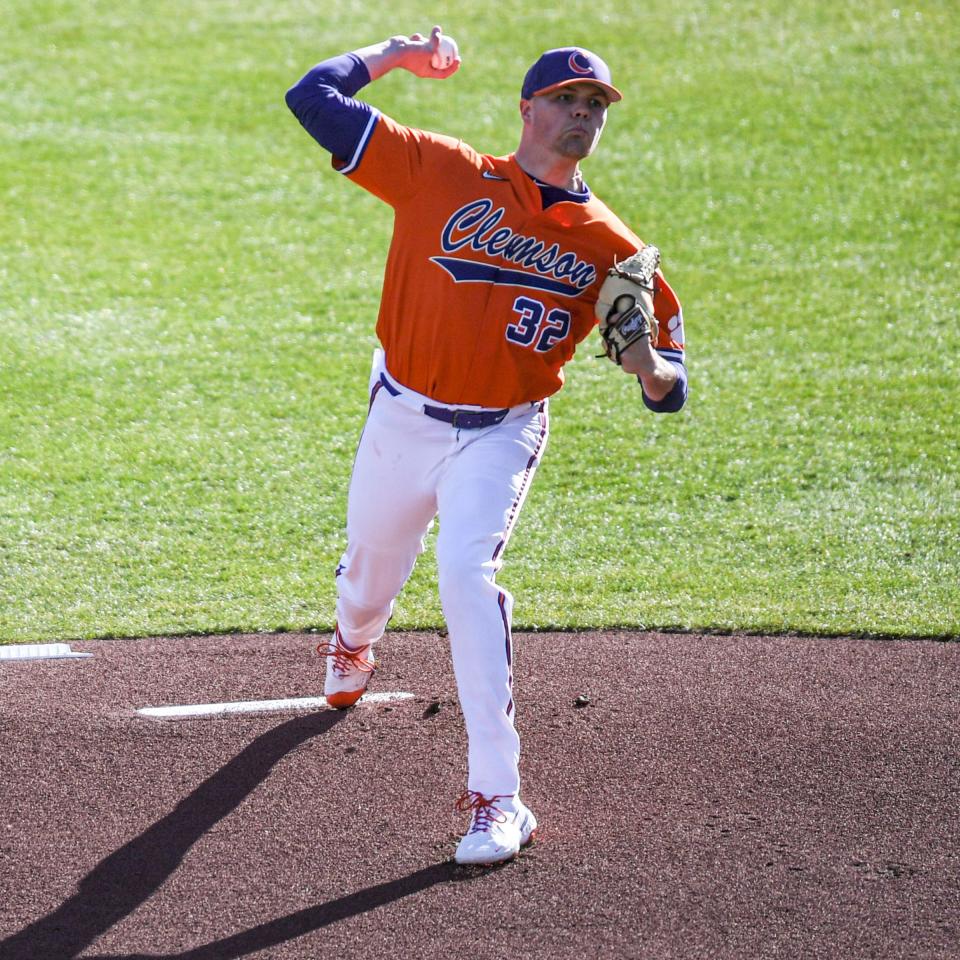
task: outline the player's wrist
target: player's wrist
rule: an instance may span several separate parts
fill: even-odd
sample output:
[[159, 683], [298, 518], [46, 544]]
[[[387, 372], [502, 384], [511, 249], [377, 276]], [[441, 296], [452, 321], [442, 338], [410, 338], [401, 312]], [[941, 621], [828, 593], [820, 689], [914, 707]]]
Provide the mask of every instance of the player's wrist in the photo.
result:
[[405, 49], [409, 44], [408, 38], [397, 35], [375, 44], [353, 51], [355, 56], [362, 60], [367, 69], [372, 81], [403, 65], [405, 54]]
[[635, 342], [625, 349], [621, 355], [620, 360], [624, 372], [642, 377], [652, 375], [657, 369], [659, 356], [652, 347], [648, 337]]

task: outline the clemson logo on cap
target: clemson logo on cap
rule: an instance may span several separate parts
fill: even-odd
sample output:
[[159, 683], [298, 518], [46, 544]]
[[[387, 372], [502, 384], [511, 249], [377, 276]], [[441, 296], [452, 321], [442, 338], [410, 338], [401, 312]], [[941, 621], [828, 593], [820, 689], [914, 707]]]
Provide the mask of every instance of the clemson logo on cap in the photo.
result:
[[[593, 69], [586, 57], [579, 51], [574, 51], [568, 59], [568, 65], [572, 72], [583, 75], [592, 75]], [[584, 65], [578, 62], [578, 57], [581, 57], [586, 65]]]

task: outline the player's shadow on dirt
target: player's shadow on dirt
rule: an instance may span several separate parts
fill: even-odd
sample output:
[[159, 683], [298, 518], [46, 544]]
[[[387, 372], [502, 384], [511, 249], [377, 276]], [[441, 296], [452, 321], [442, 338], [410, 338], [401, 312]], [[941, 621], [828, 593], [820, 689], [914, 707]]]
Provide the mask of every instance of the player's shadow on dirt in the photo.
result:
[[218, 822], [232, 812], [268, 775], [277, 762], [307, 741], [325, 733], [345, 715], [334, 711], [324, 711], [288, 720], [261, 735], [178, 804], [175, 809], [137, 837], [104, 859], [79, 883], [78, 892], [53, 911], [0, 943], [1, 960], [71, 960], [81, 954], [93, 941], [147, 901], [172, 874], [195, 843]]
[[403, 877], [367, 888], [326, 903], [315, 905], [199, 947], [175, 954], [118, 954], [90, 955], [85, 960], [233, 960], [274, 947], [350, 917], [371, 911], [441, 883], [470, 881], [485, 874], [459, 868], [451, 861], [429, 866]]

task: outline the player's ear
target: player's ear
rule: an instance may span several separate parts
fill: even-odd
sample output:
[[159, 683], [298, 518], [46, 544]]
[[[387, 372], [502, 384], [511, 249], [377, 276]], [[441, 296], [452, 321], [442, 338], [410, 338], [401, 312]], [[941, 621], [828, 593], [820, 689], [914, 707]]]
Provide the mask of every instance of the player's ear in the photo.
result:
[[530, 122], [532, 107], [532, 101], [521, 99], [519, 103], [519, 111], [524, 122]]

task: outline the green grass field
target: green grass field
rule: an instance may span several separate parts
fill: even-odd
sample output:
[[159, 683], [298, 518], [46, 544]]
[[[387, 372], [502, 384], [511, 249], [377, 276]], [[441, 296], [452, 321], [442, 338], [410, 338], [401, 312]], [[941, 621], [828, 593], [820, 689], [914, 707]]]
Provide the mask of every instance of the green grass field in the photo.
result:
[[[337, 175], [283, 104], [284, 90], [321, 57], [440, 22], [460, 43], [465, 65], [447, 84], [390, 74], [364, 95], [399, 120], [459, 135], [486, 152], [507, 153], [517, 144], [517, 95], [524, 70], [544, 48], [576, 42], [601, 52], [625, 94], [585, 171], [592, 188], [664, 254], [664, 270], [684, 302], [692, 395], [680, 415], [654, 417], [641, 406], [637, 387], [583, 344], [553, 405], [551, 445], [509, 550], [501, 580], [516, 596], [517, 628], [619, 625], [689, 629], [960, 636], [960, 327], [957, 310], [960, 13], [952, 0], [894, 9], [890, 2], [581, 2], [543, 12], [527, 4], [306, 2], [9, 0], [0, 22], [0, 642], [193, 632], [325, 628], [331, 623], [349, 468], [366, 407], [365, 385], [391, 212]], [[400, 600], [393, 627], [433, 627], [441, 623], [433, 557], [426, 554]]]

